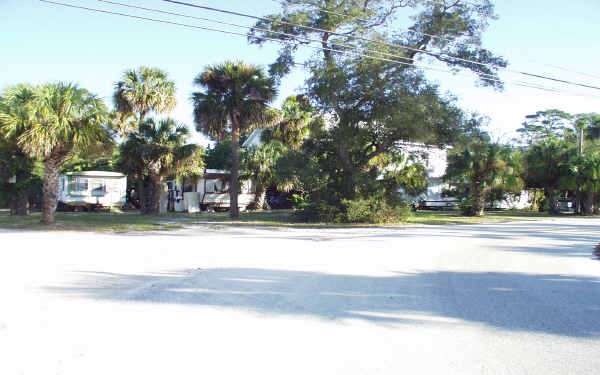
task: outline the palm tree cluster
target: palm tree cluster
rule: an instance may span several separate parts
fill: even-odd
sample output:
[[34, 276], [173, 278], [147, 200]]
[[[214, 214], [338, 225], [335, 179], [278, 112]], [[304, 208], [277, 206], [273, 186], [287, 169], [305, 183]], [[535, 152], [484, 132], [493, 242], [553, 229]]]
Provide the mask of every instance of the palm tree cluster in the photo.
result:
[[240, 140], [240, 132], [263, 126], [276, 120], [277, 113], [269, 110], [267, 106], [276, 96], [275, 82], [267, 77], [259, 67], [238, 62], [228, 61], [218, 65], [209, 66], [195, 78], [194, 83], [203, 90], [193, 93], [192, 99], [194, 106], [194, 119], [198, 130], [216, 139], [223, 139], [227, 133], [231, 135], [232, 162], [230, 188], [230, 215], [234, 218], [239, 217], [238, 201], [240, 160], [239, 156]]
[[[195, 128], [218, 143], [206, 156], [201, 147], [187, 142], [190, 130], [169, 117], [157, 119], [176, 107], [175, 84], [162, 70], [149, 67], [127, 70], [114, 87], [114, 110], [110, 112], [102, 100], [90, 92], [71, 83], [54, 83], [35, 86], [19, 85], [6, 89], [0, 97], [0, 191], [10, 191], [13, 212], [23, 214], [27, 212], [27, 199], [37, 166], [42, 168], [42, 223], [54, 223], [58, 194], [58, 177], [66, 166], [84, 168], [103, 164], [128, 175], [132, 202], [137, 202], [142, 214], [157, 214], [165, 179], [202, 175], [206, 160], [217, 169], [231, 169], [230, 214], [234, 218], [239, 216], [238, 199], [241, 179], [251, 179], [256, 189], [255, 208], [265, 207], [265, 191], [270, 188], [300, 192], [301, 196], [326, 209], [342, 209], [335, 202], [356, 199], [384, 199], [391, 202], [399, 188], [417, 195], [427, 188], [426, 170], [421, 165], [407, 163], [407, 158], [397, 152], [395, 144], [387, 138], [407, 136], [401, 132], [391, 137], [391, 129], [380, 126], [382, 120], [368, 122], [359, 118], [354, 127], [326, 126], [324, 118], [312, 105], [315, 99], [302, 95], [287, 97], [279, 111], [269, 106], [277, 95], [276, 79], [266, 75], [260, 67], [239, 62], [228, 61], [206, 67], [193, 82], [200, 89], [191, 95]], [[469, 120], [449, 106], [438, 115], [461, 122], [449, 130], [460, 135], [449, 155], [446, 178], [455, 194], [468, 203], [468, 215], [483, 215], [486, 202], [492, 194], [516, 194], [524, 188], [542, 190], [550, 213], [558, 213], [557, 196], [567, 190], [577, 197], [582, 213], [589, 214], [598, 210], [600, 190], [600, 116], [594, 114], [570, 115], [559, 110], [542, 111], [532, 115], [520, 130], [526, 145], [518, 148], [492, 142], [475, 116]], [[252, 130], [264, 127], [261, 146], [240, 150], [240, 143]], [[428, 100], [434, 93], [424, 87], [421, 99]], [[402, 121], [415, 122], [417, 118], [403, 112]], [[377, 115], [397, 117], [397, 112], [384, 112]], [[92, 155], [102, 155], [101, 159], [93, 159]], [[346, 164], [357, 168], [347, 169]]]
[[491, 191], [495, 189], [501, 189], [508, 192], [520, 193], [523, 187], [523, 183], [520, 174], [520, 167], [515, 154], [511, 148], [491, 141], [487, 134], [475, 132], [464, 144], [458, 146], [456, 150], [448, 156], [448, 165], [445, 178], [458, 193], [463, 198], [467, 197], [467, 204], [463, 204], [463, 214], [474, 216], [483, 216], [487, 198]]
[[522, 189], [528, 189], [532, 194], [532, 205], [539, 209], [546, 208], [549, 214], [558, 214], [561, 210], [559, 200], [567, 196], [570, 201], [575, 201], [574, 208], [575, 212], [588, 215], [598, 211], [600, 203], [600, 135], [597, 131], [600, 127], [600, 116], [596, 114], [573, 115], [557, 110], [547, 110], [531, 115], [518, 131], [522, 138], [514, 143], [524, 144], [518, 147], [491, 142], [488, 136], [475, 128], [474, 132], [457, 144], [454, 150], [449, 154], [446, 179], [452, 186], [451, 194], [465, 198], [468, 214], [482, 215], [486, 199], [493, 192], [501, 192], [500, 196], [508, 194], [520, 194]]
[[18, 214], [27, 214], [27, 193], [31, 181], [35, 179], [34, 167], [37, 162], [43, 166], [42, 176], [41, 223], [54, 224], [59, 190], [59, 176], [65, 166], [73, 160], [83, 160], [97, 154], [110, 154], [115, 145], [114, 135], [120, 137], [121, 143], [116, 154], [118, 170], [127, 173], [138, 189], [138, 194], [142, 203], [142, 214], [158, 213], [158, 205], [163, 179], [167, 176], [182, 176], [201, 173], [203, 166], [201, 147], [185, 142], [189, 133], [186, 127], [169, 118], [159, 121], [147, 117], [152, 113], [164, 113], [176, 107], [175, 86], [165, 73], [155, 68], [142, 67], [137, 70], [127, 71], [115, 87], [114, 103], [116, 110], [111, 113], [100, 98], [75, 84], [59, 82], [35, 86], [19, 85], [6, 89], [0, 97], [0, 152], [3, 157], [0, 189], [6, 187], [13, 198], [12, 206]]
[[2, 99], [2, 110], [0, 116], [0, 122], [4, 138], [14, 139], [18, 148], [25, 154], [42, 162], [44, 167], [44, 177], [42, 187], [42, 223], [49, 224], [54, 222], [58, 196], [58, 182], [60, 170], [64, 163], [77, 153], [84, 152], [110, 142], [110, 135], [105, 126], [107, 115], [107, 109], [102, 100], [88, 91], [73, 84], [65, 83], [57, 83], [30, 87], [21, 85], [6, 91]]
[[189, 175], [201, 174], [203, 169], [202, 152], [201, 148], [194, 144], [185, 144], [190, 132], [186, 127], [169, 118], [158, 121], [147, 116], [152, 113], [161, 114], [173, 110], [176, 104], [174, 82], [170, 81], [166, 73], [156, 68], [142, 67], [137, 70], [129, 70], [125, 72], [122, 80], [115, 84], [114, 102], [116, 109], [111, 123], [120, 136], [125, 139], [120, 148], [120, 155], [117, 165], [120, 170], [127, 174], [134, 185], [142, 214], [155, 214], [159, 212], [159, 204], [164, 179], [169, 176], [182, 177]]

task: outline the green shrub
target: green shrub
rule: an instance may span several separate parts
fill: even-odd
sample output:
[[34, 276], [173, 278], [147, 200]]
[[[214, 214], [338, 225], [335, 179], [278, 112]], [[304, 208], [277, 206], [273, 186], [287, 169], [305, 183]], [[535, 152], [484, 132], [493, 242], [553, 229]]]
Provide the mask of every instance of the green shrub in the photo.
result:
[[472, 199], [468, 198], [467, 199], [463, 199], [459, 204], [459, 209], [461, 213], [461, 215], [466, 216], [474, 216], [473, 205]]
[[301, 221], [306, 222], [335, 222], [340, 213], [340, 208], [325, 201], [305, 201], [299, 203], [295, 212], [295, 216]]
[[365, 223], [382, 224], [400, 222], [404, 220], [412, 214], [409, 206], [403, 203], [399, 204], [395, 202], [390, 204], [385, 199], [377, 198], [370, 198], [368, 199], [342, 200], [339, 205], [324, 201], [308, 202], [303, 203], [296, 212], [297, 217], [301, 220], [307, 222], [350, 223]]
[[342, 200], [343, 214], [338, 218], [340, 222], [356, 223], [375, 223], [376, 221], [377, 207], [376, 209], [377, 204], [371, 200], [358, 199], [360, 200]]

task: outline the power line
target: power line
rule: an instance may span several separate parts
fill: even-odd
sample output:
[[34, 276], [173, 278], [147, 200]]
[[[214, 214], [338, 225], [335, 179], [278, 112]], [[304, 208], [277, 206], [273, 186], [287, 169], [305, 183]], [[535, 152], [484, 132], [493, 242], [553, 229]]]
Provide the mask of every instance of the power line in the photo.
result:
[[[210, 31], [218, 32], [226, 34], [247, 37], [247, 34], [195, 25], [191, 25], [182, 23], [132, 15], [128, 14], [104, 10], [79, 6], [47, 0], [39, 0], [42, 2], [55, 5], [100, 13], [120, 16], [130, 18], [179, 26]], [[452, 71], [426, 66], [421, 66], [384, 58], [369, 55], [363, 53], [353, 52], [354, 55], [408, 66], [414, 68], [418, 68], [447, 73], [453, 73]], [[526, 82], [515, 81], [510, 83], [519, 86], [560, 93], [562, 91], [555, 89], [542, 86]], [[328, 50], [336, 53], [349, 54], [348, 51], [334, 49], [321, 46], [317, 47], [309, 45], [302, 45], [300, 46], [318, 50]], [[255, 37], [259, 39], [269, 40], [284, 44], [291, 44], [291, 42], [273, 38], [265, 37]], [[493, 80], [500, 82], [499, 80]]]
[[[297, 39], [303, 39], [310, 42], [322, 43], [321, 41], [305, 37], [292, 35], [287, 33], [260, 28], [226, 22], [202, 17], [198, 17], [151, 8], [137, 6], [106, 0], [95, 0], [99, 2], [131, 8], [148, 11], [194, 19], [206, 21], [225, 25], [254, 30], [260, 30], [275, 34], [287, 36]], [[408, 58], [403, 56], [377, 51], [366, 49], [369, 52], [414, 62], [414, 59]], [[484, 79], [496, 82], [502, 82], [498, 79], [494, 78], [496, 76], [486, 73], [474, 73]], [[355, 46], [343, 43], [337, 42], [331, 45], [345, 47], [352, 50], [361, 52], [361, 49]], [[311, 46], [310, 48], [321, 50], [330, 50], [334, 52], [346, 52], [342, 50], [331, 49], [319, 47], [317, 48]], [[394, 60], [386, 59], [383, 61], [388, 61], [411, 66], [416, 66], [412, 63], [405, 63]], [[418, 67], [428, 69], [433, 69], [442, 72], [446, 72], [453, 73], [449, 71], [420, 65]], [[271, 40], [282, 43], [283, 41], [279, 39], [259, 37], [254, 36], [254, 38]], [[364, 54], [360, 56], [375, 58], [375, 56]], [[288, 44], [294, 44], [290, 40]]]
[[[147, 11], [193, 19], [246, 29], [264, 31], [269, 33], [281, 35], [296, 39], [301, 39], [310, 42], [321, 43], [320, 40], [310, 38], [302, 36], [298, 36], [283, 32], [270, 30], [268, 29], [252, 26], [243, 25], [201, 17], [194, 16], [151, 8], [142, 7], [108, 0], [96, 0], [96, 1], [109, 4]], [[402, 56], [379, 51], [374, 51], [367, 49], [367, 51], [381, 55], [408, 61], [415, 61], [413, 59]], [[360, 50], [359, 48], [353, 45], [339, 42], [335, 42], [331, 45], [339, 46], [354, 50]], [[495, 77], [491, 74], [481, 73], [479, 74]]]
[[[319, 43], [322, 41], [302, 36], [298, 36], [284, 32], [274, 31], [268, 29], [243, 25], [201, 17], [166, 11], [127, 4], [106, 0], [96, 0], [96, 1], [130, 8], [142, 10], [177, 16], [220, 24], [230, 26], [246, 29], [257, 30], [285, 36], [292, 38], [301, 39], [311, 42]], [[414, 62], [414, 59], [408, 58], [400, 55], [366, 49], [369, 53], [375, 53], [379, 55], [391, 57], [407, 61]], [[357, 47], [349, 44], [338, 42], [336, 42], [331, 45], [339, 46], [355, 50], [360, 50]], [[485, 73], [475, 73], [483, 78], [498, 81], [494, 75]], [[566, 83], [567, 81], [550, 78], [552, 80], [563, 83]], [[537, 78], [543, 78], [539, 75], [525, 74], [531, 75]], [[278, 2], [282, 2], [279, 0], [272, 0]]]
[[[349, 15], [344, 13], [340, 13], [328, 10], [323, 8], [317, 7], [317, 10], [320, 12], [339, 16], [346, 17], [350, 17], [356, 20], [363, 22], [367, 22], [369, 21], [358, 17]], [[280, 4], [285, 6], [285, 4], [290, 4], [300, 6], [310, 6], [314, 4], [304, 4], [288, 0], [272, 0], [272, 1]]]
[[[217, 32], [233, 35], [247, 37], [247, 34], [224, 30], [216, 29], [208, 27], [188, 24], [133, 15], [105, 10], [80, 6], [47, 0], [39, 0], [40, 2], [72, 8], [107, 14], [148, 21], [168, 24], [185, 27]], [[354, 52], [355, 55], [378, 60], [385, 61], [417, 68], [421, 68], [443, 72], [450, 72], [452, 71], [416, 65], [395, 60], [378, 57], [362, 53]], [[319, 46], [320, 47], [304, 44], [300, 46], [317, 50], [326, 50], [337, 53], [348, 54], [348, 51], [340, 50]], [[292, 42], [279, 39], [261, 36], [253, 36], [254, 38], [273, 41], [283, 44], [295, 44]], [[108, 0], [96, 0], [106, 2]], [[253, 28], [247, 26], [244, 28]], [[110, 3], [116, 4], [114, 1]]]
[[[531, 76], [542, 79], [593, 89], [600, 90], [600, 87], [560, 79], [552, 77], [509, 69], [501, 65], [484, 63], [445, 54], [439, 54], [421, 49], [406, 46], [380, 42], [391, 47], [398, 47], [407, 49], [413, 51], [420, 51], [428, 55], [436, 56], [444, 58], [448, 58], [456, 60], [504, 70], [508, 72], [524, 75]], [[439, 39], [448, 41], [453, 43], [457, 43], [456, 41], [431, 34], [414, 30], [408, 30], [409, 32], [416, 33]], [[317, 8], [318, 10], [354, 19], [354, 16], [335, 12], [331, 12], [321, 8]], [[345, 35], [321, 29], [320, 32], [328, 32], [334, 35], [347, 36]], [[287, 0], [272, 0], [278, 2], [285, 2], [298, 5], [300, 4]], [[378, 42], [371, 39], [355, 37], [359, 39], [374, 42]], [[473, 45], [478, 46], [472, 43], [460, 43], [458, 44]], [[576, 73], [586, 75], [590, 74], [575, 72]], [[302, 25], [292, 24], [296, 26], [303, 27]], [[557, 67], [563, 70], [567, 70], [569, 69]], [[270, 21], [280, 23], [283, 21]], [[164, 1], [173, 2], [168, 0], [162, 0]], [[301, 4], [304, 5], [311, 5], [309, 4]], [[196, 6], [193, 4], [189, 6]]]
[[[478, 43], [475, 43], [460, 41], [420, 31], [410, 29], [406, 31], [414, 34], [418, 34], [441, 40], [457, 45], [462, 45], [479, 47]], [[544, 63], [536, 62], [541, 65], [584, 76], [600, 79], [600, 76], [582, 72], [559, 66]], [[344, 17], [349, 19], [362, 21], [363, 22], [367, 22], [369, 21], [344, 13], [334, 12], [320, 7], [316, 7], [318, 11]], [[270, 0], [282, 4], [290, 4], [308, 6], [316, 6], [312, 4], [303, 4], [288, 0]], [[501, 66], [493, 65], [495, 67], [509, 71], [509, 69]], [[468, 37], [471, 35], [459, 34], [458, 37]], [[528, 74], [528, 73], [516, 71], [512, 71], [513, 73]], [[476, 6], [476, 4], [465, 2], [465, 3]], [[553, 77], [547, 77], [551, 80], [555, 80]], [[573, 84], [570, 81], [569, 84]]]
[[[43, 2], [80, 9], [139, 19], [172, 24], [180, 26], [196, 28], [211, 31], [220, 32], [233, 35], [238, 35], [246, 37], [248, 35], [239, 33], [194, 25], [190, 25], [144, 17], [135, 16], [122, 13], [107, 11], [44, 0], [39, 0]], [[96, 0], [96, 1], [133, 8], [186, 17], [209, 21], [223, 24], [252, 29], [257, 29], [253, 27], [244, 26], [198, 17], [191, 16], [149, 8], [140, 7], [106, 0]], [[418, 68], [447, 73], [453, 73], [453, 71], [436, 68], [429, 66], [417, 65], [371, 55], [360, 52], [353, 52], [354, 55], [408, 66], [414, 68]], [[325, 50], [348, 55], [348, 51], [324, 47], [321, 46], [317, 47], [309, 45], [300, 45], [300, 46], [318, 50]], [[502, 81], [493, 77], [492, 75], [484, 73], [474, 73], [482, 78], [489, 81], [502, 83]], [[274, 38], [253, 36], [254, 38], [273, 41], [283, 44], [296, 44], [292, 42]], [[367, 51], [391, 56], [412, 61], [414, 60], [405, 57], [376, 51], [372, 51], [367, 49]], [[545, 89], [541, 86], [535, 86], [531, 84], [523, 82], [515, 82], [517, 85], [534, 88]], [[275, 31], [268, 31], [275, 34], [292, 35]], [[320, 41], [308, 38], [302, 37], [300, 38], [316, 42]], [[353, 45], [350, 49], [354, 51], [361, 51]], [[339, 44], [332, 43], [334, 46]]]
[[[417, 48], [396, 44], [389, 43], [353, 35], [345, 34], [323, 29], [294, 23], [286, 21], [276, 20], [272, 20], [268, 18], [256, 16], [244, 13], [211, 7], [185, 2], [173, 0], [161, 0], [161, 1], [174, 4], [202, 9], [206, 10], [258, 20], [264, 21], [270, 23], [276, 23], [284, 25], [293, 26], [308, 30], [319, 32], [324, 32], [329, 34], [352, 39], [381, 44], [394, 48], [398, 48], [423, 53], [430, 56], [437, 56], [443, 58], [449, 58], [454, 60], [466, 62], [478, 65], [491, 67], [495, 68], [506, 69], [505, 67], [493, 64], [489, 64], [457, 57], [445, 54], [440, 54]], [[600, 90], [600, 87], [596, 88]]]

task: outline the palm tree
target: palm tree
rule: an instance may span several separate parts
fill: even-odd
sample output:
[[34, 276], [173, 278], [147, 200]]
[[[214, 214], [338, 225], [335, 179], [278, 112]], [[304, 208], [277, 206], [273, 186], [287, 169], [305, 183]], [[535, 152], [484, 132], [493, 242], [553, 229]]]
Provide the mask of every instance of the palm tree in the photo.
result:
[[204, 167], [201, 150], [196, 144], [184, 144], [190, 132], [184, 125], [179, 125], [172, 119], [164, 119], [157, 123], [152, 119], [148, 119], [139, 126], [139, 133], [132, 133], [121, 148], [120, 160], [118, 164], [123, 172], [135, 174], [138, 179], [144, 182], [144, 196], [140, 197], [142, 204], [142, 214], [156, 214], [159, 210], [160, 195], [165, 177], [170, 176], [182, 177], [201, 174]]
[[[122, 80], [115, 84], [115, 91], [113, 97], [114, 104], [117, 111], [125, 115], [129, 113], [135, 113], [137, 117], [137, 126], [139, 127], [145, 121], [148, 114], [152, 112], [160, 114], [169, 112], [176, 107], [175, 90], [175, 86], [174, 82], [169, 80], [167, 74], [159, 69], [143, 66], [135, 70], [129, 70], [124, 73]], [[144, 201], [141, 197], [145, 195], [143, 190], [144, 186], [143, 180], [135, 179], [136, 173], [127, 174], [130, 182], [134, 183], [143, 209]]]
[[596, 203], [598, 195], [600, 192], [600, 154], [587, 152], [578, 158], [576, 166], [576, 179], [577, 187], [583, 192], [582, 213], [586, 215], [589, 215], [598, 210]]
[[314, 122], [318, 120], [315, 116], [315, 112], [305, 96], [289, 96], [284, 102], [282, 108], [282, 120], [272, 128], [272, 137], [287, 146], [295, 150], [298, 150], [306, 137], [310, 132], [310, 125]]
[[113, 96], [114, 103], [116, 108], [119, 112], [126, 113], [135, 112], [138, 116], [138, 124], [143, 123], [150, 112], [160, 114], [169, 112], [174, 109], [176, 105], [175, 92], [175, 85], [173, 81], [168, 80], [167, 74], [159, 69], [143, 66], [136, 70], [129, 70], [124, 73], [123, 79], [115, 84], [115, 92]]
[[257, 209], [266, 207], [265, 202], [266, 188], [277, 182], [275, 169], [278, 159], [288, 150], [283, 144], [277, 141], [273, 141], [251, 148], [244, 155], [242, 166], [246, 174], [245, 178], [250, 179], [255, 185], [255, 199], [252, 205]]
[[556, 194], [561, 190], [566, 190], [574, 187], [575, 178], [573, 168], [576, 157], [576, 149], [566, 141], [553, 138], [534, 144], [529, 147], [525, 153], [525, 169], [524, 178], [528, 186], [530, 187], [543, 189], [545, 195], [548, 200], [548, 210], [550, 214], [558, 214], [557, 198]]
[[[0, 125], [7, 131], [0, 131], [0, 183], [12, 198], [11, 207], [11, 214], [22, 215], [28, 215], [28, 193], [33, 177], [34, 160], [27, 155], [17, 144], [18, 138], [29, 125], [31, 121], [30, 104], [33, 97], [33, 88], [26, 85], [18, 85], [7, 89], [0, 98]], [[13, 177], [17, 178], [10, 183], [6, 182]]]
[[207, 67], [204, 72], [199, 74], [194, 81], [195, 85], [202, 87], [204, 91], [193, 93], [192, 99], [194, 106], [194, 118], [197, 129], [214, 138], [222, 138], [225, 133], [231, 131], [232, 141], [232, 160], [230, 202], [230, 214], [233, 219], [239, 217], [238, 203], [239, 183], [239, 139], [240, 131], [249, 130], [253, 127], [262, 126], [273, 120], [273, 112], [268, 109], [267, 104], [273, 100], [276, 94], [273, 80], [265, 76], [261, 68], [239, 62], [228, 61], [221, 64]]
[[136, 116], [133, 112], [122, 112], [115, 110], [110, 113], [110, 129], [118, 135], [123, 143], [131, 133], [135, 132], [138, 128], [138, 124]]
[[448, 164], [445, 179], [456, 186], [463, 185], [462, 190], [469, 192], [472, 202], [469, 214], [476, 216], [483, 216], [487, 196], [491, 190], [499, 188], [515, 192], [519, 192], [523, 186], [519, 176], [519, 165], [510, 149], [495, 143], [490, 143], [486, 136], [482, 136], [463, 146], [461, 151], [448, 155]]
[[[110, 135], [103, 125], [107, 119], [107, 109], [102, 100], [84, 89], [80, 88], [73, 84], [63, 83], [41, 85], [33, 89], [33, 94], [27, 105], [29, 121], [23, 125], [23, 130], [17, 139], [18, 145], [30, 156], [40, 159], [44, 165], [44, 177], [42, 185], [42, 224], [48, 224], [54, 223], [58, 194], [58, 179], [61, 166], [75, 154], [111, 141]], [[16, 122], [9, 122], [4, 124], [4, 129], [10, 133], [18, 131], [21, 125]]]

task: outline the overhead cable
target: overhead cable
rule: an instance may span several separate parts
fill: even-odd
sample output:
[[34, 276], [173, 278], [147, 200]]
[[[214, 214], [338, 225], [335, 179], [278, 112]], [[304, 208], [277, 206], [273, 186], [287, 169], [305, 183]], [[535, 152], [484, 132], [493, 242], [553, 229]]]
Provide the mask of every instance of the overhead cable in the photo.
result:
[[[148, 21], [161, 23], [184, 27], [216, 32], [232, 35], [247, 37], [247, 34], [201, 26], [151, 18], [116, 12], [86, 7], [47, 0], [39, 0], [41, 2], [66, 7], [107, 14]], [[350, 54], [357, 56], [404, 65], [411, 67], [447, 73], [455, 73], [449, 70], [440, 69], [428, 66], [424, 66], [412, 64], [390, 59], [379, 57], [357, 52], [349, 52], [345, 50], [339, 50], [320, 46], [318, 47], [304, 44], [300, 46], [317, 50], [326, 50], [337, 53], [346, 54]], [[515, 85], [547, 91], [554, 92], [562, 92], [559, 90], [530, 83], [518, 81], [508, 82]], [[279, 39], [266, 37], [255, 37], [255, 38], [277, 42], [283, 44], [291, 44], [291, 42]], [[501, 82], [500, 80], [486, 78], [487, 80]]]
[[[437, 35], [426, 33], [426, 32], [410, 29], [406, 31], [415, 34], [424, 35], [436, 39], [445, 41], [451, 44], [458, 45], [472, 46], [479, 47], [479, 44], [471, 42], [459, 41]], [[576, 71], [568, 68], [540, 62], [534, 61], [534, 63], [572, 73], [584, 76], [600, 79], [600, 76], [595, 75], [588, 73]], [[315, 8], [321, 12], [332, 14], [354, 20], [358, 20], [364, 22], [368, 21], [345, 13], [334, 12], [320, 7]], [[310, 6], [317, 6], [312, 4], [303, 4], [288, 0], [271, 0], [271, 1], [282, 4], [291, 4], [301, 6], [301, 5]], [[458, 37], [470, 37], [470, 35], [463, 34], [459, 34]], [[507, 67], [497, 66], [499, 68], [509, 70]], [[466, 2], [469, 4], [476, 6], [476, 4]], [[519, 73], [521, 72], [515, 71], [513, 73]]]

